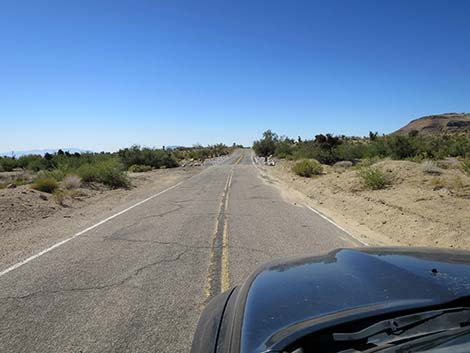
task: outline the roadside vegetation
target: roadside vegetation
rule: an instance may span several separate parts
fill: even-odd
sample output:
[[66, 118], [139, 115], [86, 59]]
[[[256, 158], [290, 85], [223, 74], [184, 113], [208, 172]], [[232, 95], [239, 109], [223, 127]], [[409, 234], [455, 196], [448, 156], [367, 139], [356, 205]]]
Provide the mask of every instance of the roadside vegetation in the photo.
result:
[[376, 167], [368, 166], [370, 167], [363, 167], [359, 169], [357, 173], [365, 187], [371, 190], [379, 190], [384, 188], [391, 183], [390, 177], [386, 175], [383, 171]]
[[39, 155], [27, 155], [19, 157], [0, 157], [0, 171], [8, 175], [4, 180], [0, 180], [0, 188], [13, 187], [29, 183], [33, 189], [54, 194], [58, 200], [62, 199], [66, 193], [77, 188], [95, 183], [103, 184], [109, 188], [128, 188], [131, 184], [126, 172], [147, 172], [153, 169], [174, 168], [188, 161], [197, 161], [202, 162], [206, 159], [230, 154], [236, 146], [229, 147], [222, 144], [217, 144], [205, 147], [199, 145], [191, 147], [180, 147], [173, 149], [160, 149], [141, 147], [136, 145], [122, 149], [114, 153], [71, 153], [60, 150], [53, 154], [47, 153], [43, 156]]
[[[356, 173], [365, 189], [374, 190], [383, 189], [392, 184], [393, 175], [374, 165], [383, 160], [405, 160], [421, 164], [422, 174], [435, 177], [434, 182], [436, 188], [444, 184], [451, 184], [452, 189], [458, 188], [458, 181], [447, 182], [437, 176], [442, 175], [442, 170], [450, 167], [459, 169], [465, 174], [470, 176], [470, 135], [420, 135], [414, 132], [403, 135], [380, 135], [371, 132], [365, 137], [335, 136], [331, 134], [317, 135], [313, 139], [302, 140], [299, 136], [296, 140], [284, 136], [280, 137], [269, 129], [263, 135], [261, 139], [254, 142], [253, 147], [257, 155], [266, 159], [274, 157], [280, 159], [295, 161], [291, 168], [292, 172], [303, 177], [311, 177], [322, 173], [322, 165], [331, 166], [338, 172], [354, 166]], [[451, 157], [455, 166], [448, 166], [444, 160]]]
[[300, 176], [307, 177], [311, 177], [315, 175], [318, 175], [322, 173], [323, 169], [322, 165], [315, 160], [303, 160], [298, 162], [292, 167], [292, 171], [296, 174]]
[[370, 132], [368, 137], [335, 136], [331, 134], [320, 134], [309, 140], [295, 139], [283, 136], [279, 137], [276, 133], [269, 130], [264, 133], [262, 138], [254, 142], [253, 147], [258, 156], [266, 157], [270, 156], [289, 160], [314, 159], [323, 164], [332, 165], [339, 161], [350, 161], [356, 163], [361, 160], [367, 159], [371, 160], [376, 159], [390, 158], [394, 160], [410, 160], [420, 162], [427, 160], [437, 160], [450, 157], [466, 158], [466, 169], [470, 170], [470, 135], [440, 135], [436, 136], [422, 135], [412, 132], [406, 135], [380, 135]]

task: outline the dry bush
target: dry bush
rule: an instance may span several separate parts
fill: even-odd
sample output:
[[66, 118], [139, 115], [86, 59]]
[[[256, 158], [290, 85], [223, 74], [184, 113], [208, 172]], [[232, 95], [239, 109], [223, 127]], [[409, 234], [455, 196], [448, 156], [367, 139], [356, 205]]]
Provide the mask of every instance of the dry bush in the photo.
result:
[[64, 202], [67, 196], [65, 192], [59, 189], [57, 189], [53, 192], [53, 196], [56, 203], [60, 205], [64, 206]]
[[66, 189], [76, 189], [80, 187], [81, 185], [81, 178], [77, 175], [70, 174], [66, 176], [63, 181], [63, 184]]
[[461, 170], [466, 174], [469, 176], [470, 176], [470, 158], [465, 158], [461, 163]]
[[440, 175], [441, 173], [438, 167], [434, 161], [430, 160], [424, 160], [422, 164], [422, 169], [424, 173], [434, 175]]

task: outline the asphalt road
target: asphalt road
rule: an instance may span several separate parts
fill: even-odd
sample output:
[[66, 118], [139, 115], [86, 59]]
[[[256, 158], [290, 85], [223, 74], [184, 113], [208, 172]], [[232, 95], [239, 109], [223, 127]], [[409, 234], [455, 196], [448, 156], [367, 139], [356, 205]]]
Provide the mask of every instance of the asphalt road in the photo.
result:
[[149, 200], [0, 276], [0, 352], [188, 352], [199, 315], [208, 299], [221, 291], [239, 283], [261, 263], [280, 257], [324, 252], [339, 247], [350, 247], [361, 245], [332, 224], [326, 221], [307, 208], [287, 202], [253, 164], [251, 150], [239, 150], [222, 164], [210, 167], [173, 188]]

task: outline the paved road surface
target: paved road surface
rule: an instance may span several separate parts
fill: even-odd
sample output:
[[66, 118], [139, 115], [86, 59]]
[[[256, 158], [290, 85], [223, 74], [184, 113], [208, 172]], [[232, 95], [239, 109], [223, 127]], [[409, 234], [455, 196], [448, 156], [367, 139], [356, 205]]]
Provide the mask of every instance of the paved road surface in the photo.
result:
[[252, 163], [251, 150], [239, 150], [221, 165], [209, 167], [181, 184], [13, 270], [0, 277], [0, 352], [173, 352], [188, 352], [199, 315], [208, 298], [224, 289], [237, 284], [260, 264], [278, 257], [324, 252], [337, 247], [360, 245], [333, 225], [307, 209], [284, 201], [280, 194]]

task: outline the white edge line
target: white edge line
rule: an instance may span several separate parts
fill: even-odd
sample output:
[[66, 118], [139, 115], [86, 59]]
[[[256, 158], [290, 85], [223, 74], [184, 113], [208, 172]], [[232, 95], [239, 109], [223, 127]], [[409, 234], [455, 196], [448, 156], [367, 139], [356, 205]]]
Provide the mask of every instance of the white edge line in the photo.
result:
[[[355, 240], [359, 242], [365, 246], [369, 246], [369, 244], [352, 234], [344, 228], [325, 215], [319, 211], [305, 204], [303, 204], [304, 206], [322, 218], [335, 226], [341, 230], [349, 236]], [[258, 171], [262, 172], [255, 162], [256, 157], [253, 153], [252, 158], [252, 163]]]
[[319, 211], [305, 204], [303, 205], [322, 218], [335, 226], [357, 241], [366, 246], [368, 246], [370, 245], [352, 234], [344, 228], [338, 224], [328, 217], [323, 214]]
[[77, 233], [72, 236], [61, 241], [20, 262], [15, 264], [8, 268], [0, 272], [0, 277], [12, 271], [45, 254], [62, 245], [99, 226], [109, 221], [142, 204], [148, 201], [165, 193], [170, 190], [175, 188], [180, 185], [185, 181], [183, 180], [174, 185], [155, 194], [145, 199], [140, 201], [133, 205], [89, 227]]

